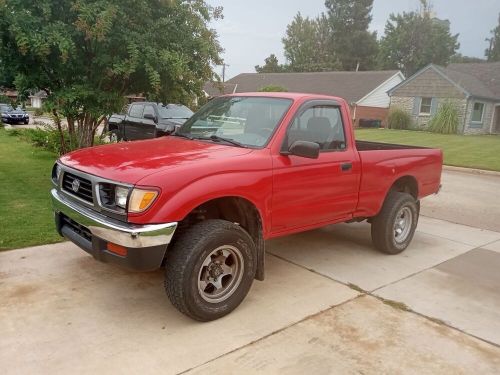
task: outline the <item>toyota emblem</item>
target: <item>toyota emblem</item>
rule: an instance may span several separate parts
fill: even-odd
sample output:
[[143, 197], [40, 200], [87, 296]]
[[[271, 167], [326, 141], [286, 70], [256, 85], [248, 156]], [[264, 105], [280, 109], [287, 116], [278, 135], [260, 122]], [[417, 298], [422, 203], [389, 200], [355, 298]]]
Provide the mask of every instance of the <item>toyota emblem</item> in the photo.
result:
[[76, 179], [74, 179], [71, 185], [72, 189], [75, 193], [78, 192], [78, 191], [80, 187], [80, 180]]

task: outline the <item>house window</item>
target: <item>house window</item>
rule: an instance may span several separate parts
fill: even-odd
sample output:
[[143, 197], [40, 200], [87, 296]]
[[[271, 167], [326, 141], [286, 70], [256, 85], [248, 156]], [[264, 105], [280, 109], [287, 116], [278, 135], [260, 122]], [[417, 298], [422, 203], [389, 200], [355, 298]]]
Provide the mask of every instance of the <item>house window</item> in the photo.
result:
[[428, 98], [424, 97], [421, 100], [420, 110], [420, 114], [431, 114], [432, 100], [432, 98]]
[[483, 119], [484, 107], [484, 103], [476, 102], [473, 108], [471, 121], [473, 122], [482, 123]]

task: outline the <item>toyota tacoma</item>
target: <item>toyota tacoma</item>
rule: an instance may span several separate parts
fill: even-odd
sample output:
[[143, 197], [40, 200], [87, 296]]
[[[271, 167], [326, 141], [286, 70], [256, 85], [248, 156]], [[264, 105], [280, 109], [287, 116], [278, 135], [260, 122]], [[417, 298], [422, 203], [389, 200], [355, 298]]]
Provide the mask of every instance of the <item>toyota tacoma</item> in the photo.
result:
[[343, 222], [369, 221], [374, 247], [387, 254], [398, 254], [409, 246], [417, 225], [421, 198], [439, 191], [443, 158], [441, 150], [391, 144], [355, 141], [349, 105], [342, 98], [298, 93], [249, 93], [218, 97], [203, 107], [170, 136], [129, 143], [120, 143], [79, 150], [62, 156], [55, 164], [52, 173], [54, 187], [51, 192], [58, 232], [100, 261], [117, 264], [138, 271], [148, 271], [165, 267], [165, 292], [176, 308], [193, 319], [207, 321], [219, 318], [234, 310], [246, 296], [254, 279], [264, 280], [265, 240]]

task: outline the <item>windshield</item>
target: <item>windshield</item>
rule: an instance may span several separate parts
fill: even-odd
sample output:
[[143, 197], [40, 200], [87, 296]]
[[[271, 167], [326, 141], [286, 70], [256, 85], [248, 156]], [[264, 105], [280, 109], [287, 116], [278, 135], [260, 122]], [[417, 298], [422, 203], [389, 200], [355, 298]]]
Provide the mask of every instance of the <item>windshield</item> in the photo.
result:
[[11, 106], [7, 105], [1, 105], [0, 107], [0, 111], [2, 112], [6, 112], [13, 111], [13, 108]]
[[158, 106], [159, 116], [164, 119], [186, 119], [190, 118], [194, 113], [188, 108], [186, 106], [174, 104], [170, 104], [166, 105]]
[[277, 126], [292, 103], [290, 99], [258, 97], [221, 97], [211, 101], [199, 111], [180, 128], [178, 134], [196, 138], [220, 137], [237, 142], [244, 146], [261, 147], [267, 143]]

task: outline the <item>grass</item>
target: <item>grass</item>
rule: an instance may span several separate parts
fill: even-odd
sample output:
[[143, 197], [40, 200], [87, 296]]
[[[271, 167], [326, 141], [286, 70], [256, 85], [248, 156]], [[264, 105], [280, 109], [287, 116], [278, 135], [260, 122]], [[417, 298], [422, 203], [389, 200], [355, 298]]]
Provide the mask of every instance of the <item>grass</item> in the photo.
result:
[[356, 138], [360, 140], [394, 143], [409, 145], [422, 146], [442, 149], [444, 153], [444, 164], [454, 166], [483, 169], [487, 170], [500, 171], [500, 136], [494, 135], [465, 136], [461, 135], [452, 135], [438, 134], [420, 131], [377, 129], [356, 129]]
[[55, 154], [36, 148], [28, 143], [22, 141], [17, 137], [9, 136], [6, 130], [0, 127], [0, 250], [4, 250], [57, 242], [61, 241], [61, 237], [56, 233], [54, 223], [49, 194], [51, 186], [50, 175], [52, 166], [56, 158]]

